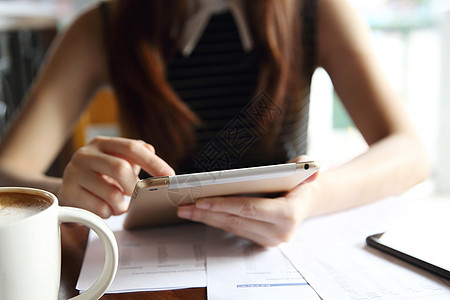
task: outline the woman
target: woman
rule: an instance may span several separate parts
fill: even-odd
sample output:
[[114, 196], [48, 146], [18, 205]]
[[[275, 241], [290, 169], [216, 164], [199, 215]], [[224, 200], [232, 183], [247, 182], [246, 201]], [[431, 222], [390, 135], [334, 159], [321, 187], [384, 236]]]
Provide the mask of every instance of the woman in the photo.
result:
[[[316, 66], [323, 67], [329, 74], [338, 93], [354, 122], [370, 146], [368, 151], [339, 167], [325, 171], [278, 198], [238, 197], [219, 197], [200, 199], [194, 205], [177, 208], [179, 217], [218, 227], [267, 246], [275, 245], [288, 240], [300, 222], [308, 217], [337, 211], [364, 204], [401, 192], [424, 179], [428, 174], [428, 165], [424, 161], [425, 152], [407, 116], [399, 98], [383, 76], [369, 45], [368, 33], [346, 0], [184, 1], [113, 1], [85, 12], [71, 25], [54, 46], [44, 67], [28, 97], [27, 104], [2, 141], [0, 149], [1, 185], [25, 185], [46, 189], [58, 195], [61, 204], [86, 208], [105, 218], [125, 212], [128, 207], [122, 195], [130, 195], [141, 169], [154, 177], [199, 170], [248, 166], [299, 160], [306, 151], [306, 128], [310, 78]], [[118, 98], [124, 137], [95, 139], [75, 153], [65, 169], [63, 178], [51, 178], [44, 175], [96, 90], [104, 86], [112, 86]], [[264, 113], [253, 113], [263, 106]]]

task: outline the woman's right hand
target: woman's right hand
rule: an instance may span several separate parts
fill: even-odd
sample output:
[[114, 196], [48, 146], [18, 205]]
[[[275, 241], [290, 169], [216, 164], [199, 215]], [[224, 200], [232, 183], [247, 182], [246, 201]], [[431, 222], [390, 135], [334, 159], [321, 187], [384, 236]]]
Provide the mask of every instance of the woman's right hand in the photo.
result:
[[59, 195], [60, 204], [87, 209], [103, 218], [107, 218], [112, 215], [119, 215], [127, 210], [128, 204], [124, 199], [125, 194], [130, 196], [136, 183], [139, 179], [138, 175], [141, 168], [153, 176], [169, 176], [175, 174], [174, 170], [163, 160], [155, 154], [155, 150], [153, 146], [142, 141], [116, 137], [95, 137], [90, 143], [76, 151], [71, 160], [66, 167], [63, 176], [63, 180]]

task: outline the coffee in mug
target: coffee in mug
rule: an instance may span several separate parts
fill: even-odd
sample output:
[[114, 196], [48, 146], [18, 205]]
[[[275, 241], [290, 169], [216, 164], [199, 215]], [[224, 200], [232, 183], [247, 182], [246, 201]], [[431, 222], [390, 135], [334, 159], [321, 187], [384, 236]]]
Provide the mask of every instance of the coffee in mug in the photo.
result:
[[99, 299], [109, 287], [116, 274], [118, 265], [118, 248], [114, 235], [101, 218], [85, 210], [69, 207], [60, 207], [56, 196], [46, 191], [31, 188], [9, 187], [0, 187], [0, 299], [16, 300], [31, 299], [54, 300], [58, 299], [60, 281], [61, 261], [61, 255], [60, 224], [64, 222], [75, 222], [83, 224], [91, 228], [100, 238], [105, 250], [105, 261], [102, 273], [93, 286], [73, 299]]
[[6, 192], [4, 193], [0, 193], [0, 224], [5, 223], [9, 223], [21, 220], [35, 214], [48, 208], [51, 204], [46, 198], [38, 195], [27, 194], [14, 192]]

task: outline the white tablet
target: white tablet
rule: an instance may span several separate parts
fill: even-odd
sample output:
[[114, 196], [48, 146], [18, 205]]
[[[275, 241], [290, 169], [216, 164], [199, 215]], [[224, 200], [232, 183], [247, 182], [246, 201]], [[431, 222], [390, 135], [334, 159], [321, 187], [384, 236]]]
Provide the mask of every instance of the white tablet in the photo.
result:
[[196, 199], [205, 197], [244, 194], [259, 194], [283, 192], [290, 190], [318, 171], [319, 165], [315, 162], [309, 161], [307, 162], [289, 163], [274, 165], [245, 168], [188, 174], [160, 177], [153, 177], [141, 180], [136, 185], [130, 203], [124, 226], [127, 229], [171, 224], [186, 221], [177, 217], [177, 206], [195, 203]]

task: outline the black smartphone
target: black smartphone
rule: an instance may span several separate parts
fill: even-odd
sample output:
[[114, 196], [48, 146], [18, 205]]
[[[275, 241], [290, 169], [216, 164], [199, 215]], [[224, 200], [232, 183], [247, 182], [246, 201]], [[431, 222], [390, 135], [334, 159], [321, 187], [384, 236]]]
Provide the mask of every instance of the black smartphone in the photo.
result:
[[434, 264], [432, 264], [426, 261], [410, 255], [398, 249], [395, 249], [383, 242], [382, 238], [383, 232], [378, 234], [371, 235], [366, 238], [367, 245], [382, 251], [400, 259], [404, 261], [412, 264], [423, 269], [432, 273], [448, 280], [450, 280], [450, 270], [442, 268]]

